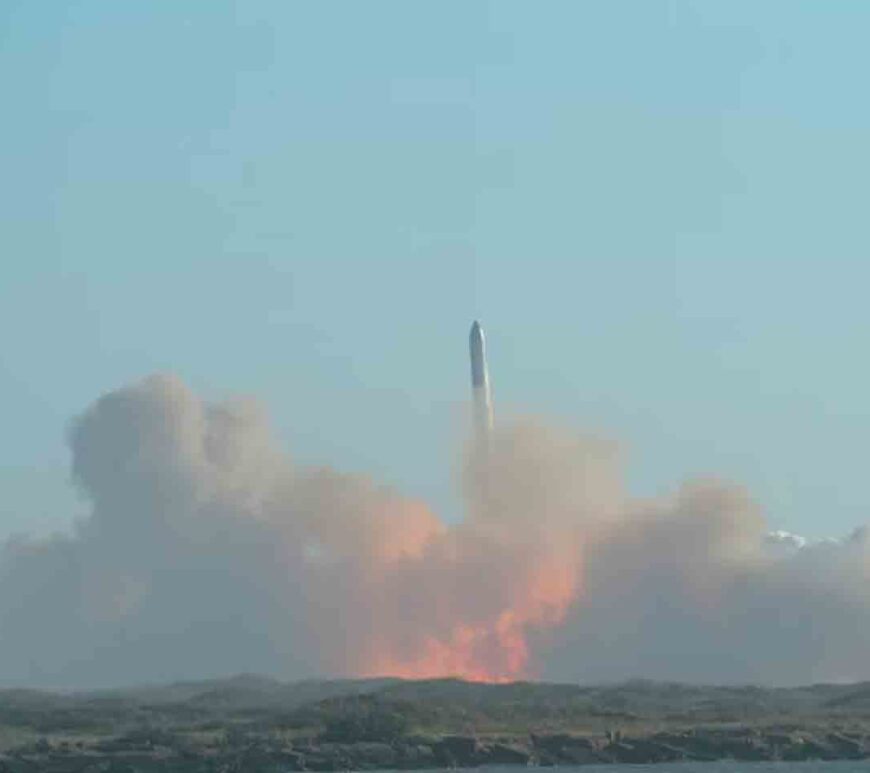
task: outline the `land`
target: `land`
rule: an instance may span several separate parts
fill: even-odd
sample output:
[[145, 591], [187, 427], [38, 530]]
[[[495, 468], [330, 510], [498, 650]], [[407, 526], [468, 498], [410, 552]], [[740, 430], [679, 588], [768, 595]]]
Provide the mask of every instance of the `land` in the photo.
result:
[[343, 680], [282, 683], [250, 675], [230, 679], [134, 689], [62, 694], [20, 689], [0, 690], [0, 773], [31, 771], [132, 773], [136, 771], [245, 771], [415, 769], [511, 764], [544, 766], [724, 759], [758, 760], [859, 759], [870, 757], [870, 683], [778, 689], [755, 687], [714, 687], [637, 681], [598, 687], [539, 683], [491, 685], [458, 681]]

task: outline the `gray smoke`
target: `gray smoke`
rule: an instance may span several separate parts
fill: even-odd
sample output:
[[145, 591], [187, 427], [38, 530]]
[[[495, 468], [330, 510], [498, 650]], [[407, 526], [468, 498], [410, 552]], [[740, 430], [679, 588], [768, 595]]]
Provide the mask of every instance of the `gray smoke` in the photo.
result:
[[0, 682], [58, 687], [115, 685], [255, 672], [286, 678], [333, 675], [463, 676], [490, 679], [529, 677], [600, 682], [635, 677], [713, 682], [795, 683], [870, 678], [870, 595], [867, 533], [860, 529], [844, 540], [810, 543], [785, 532], [768, 532], [759, 509], [742, 488], [718, 481], [687, 482], [669, 499], [638, 501], [626, 496], [614, 445], [529, 421], [495, 429], [486, 455], [468, 453], [462, 482], [467, 512], [461, 524], [446, 524], [422, 504], [362, 477], [297, 466], [273, 441], [263, 409], [251, 399], [206, 405], [175, 377], [155, 376], [102, 397], [74, 422], [70, 432], [73, 477], [91, 509], [69, 536], [6, 542], [0, 554]]

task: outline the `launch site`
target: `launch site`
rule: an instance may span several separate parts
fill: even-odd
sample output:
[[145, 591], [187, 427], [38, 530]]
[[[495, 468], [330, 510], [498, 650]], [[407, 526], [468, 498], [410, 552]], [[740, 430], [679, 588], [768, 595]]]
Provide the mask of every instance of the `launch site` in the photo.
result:
[[867, 195], [870, 106], [860, 97], [870, 65], [870, 3], [799, 0], [366, 0], [177, 0], [162, 2], [0, 2], [0, 76], [4, 97], [0, 169], [0, 773], [203, 773], [552, 767], [676, 773], [858, 773], [870, 759], [870, 401]]

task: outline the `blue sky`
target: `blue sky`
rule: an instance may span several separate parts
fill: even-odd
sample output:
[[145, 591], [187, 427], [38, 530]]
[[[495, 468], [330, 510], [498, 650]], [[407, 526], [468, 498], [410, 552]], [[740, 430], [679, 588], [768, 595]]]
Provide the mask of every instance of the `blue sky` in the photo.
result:
[[67, 483], [66, 425], [98, 395], [156, 370], [174, 370], [210, 400], [245, 391], [265, 400], [279, 436], [298, 459], [364, 472], [426, 499], [450, 519], [461, 515], [453, 481], [468, 385], [467, 327], [478, 316], [487, 330], [496, 409], [544, 414], [563, 424], [611, 433], [625, 445], [631, 490], [642, 495], [667, 492], [688, 475], [713, 474], [749, 485], [774, 526], [817, 536], [839, 534], [864, 521], [870, 505], [866, 468], [870, 426], [866, 345], [870, 328], [867, 202], [870, 104], [863, 96], [870, 59], [870, 6], [865, 2], [592, 0], [474, 2], [219, 0], [128, 3], [6, 1], [0, 10], [0, 90], [4, 95], [0, 165], [0, 535], [64, 528], [84, 507]]

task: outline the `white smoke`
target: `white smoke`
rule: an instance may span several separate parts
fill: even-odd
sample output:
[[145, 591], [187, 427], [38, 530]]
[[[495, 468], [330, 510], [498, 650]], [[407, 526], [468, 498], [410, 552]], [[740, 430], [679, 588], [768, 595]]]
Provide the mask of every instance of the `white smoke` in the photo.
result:
[[639, 502], [626, 496], [615, 446], [530, 422], [494, 430], [486, 456], [469, 454], [463, 482], [468, 512], [462, 524], [445, 524], [424, 505], [358, 476], [299, 468], [273, 441], [263, 409], [248, 399], [207, 406], [175, 377], [155, 376], [102, 397], [75, 421], [70, 433], [73, 477], [90, 504], [90, 514], [65, 538], [7, 541], [0, 554], [0, 683], [54, 686], [97, 686], [257, 672], [288, 678], [318, 675], [461, 675], [480, 678], [540, 677], [597, 682], [636, 677], [714, 682], [795, 683], [870, 678], [866, 652], [870, 643], [870, 543], [863, 529], [840, 541], [808, 542], [793, 534], [769, 531], [759, 510], [745, 490], [720, 481], [689, 481], [670, 498]]
[[776, 551], [788, 551], [800, 549], [806, 546], [807, 542], [806, 538], [790, 532], [782, 530], [775, 530], [768, 533], [765, 537], [765, 542], [776, 555]]

